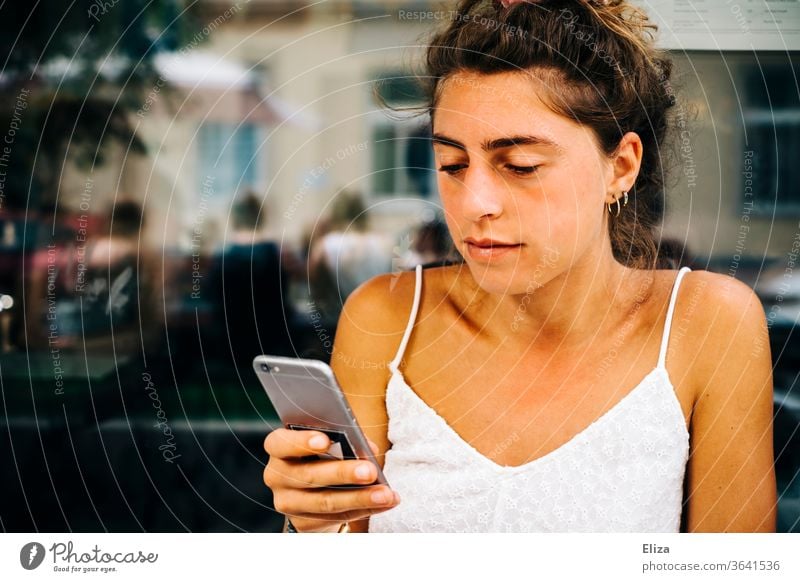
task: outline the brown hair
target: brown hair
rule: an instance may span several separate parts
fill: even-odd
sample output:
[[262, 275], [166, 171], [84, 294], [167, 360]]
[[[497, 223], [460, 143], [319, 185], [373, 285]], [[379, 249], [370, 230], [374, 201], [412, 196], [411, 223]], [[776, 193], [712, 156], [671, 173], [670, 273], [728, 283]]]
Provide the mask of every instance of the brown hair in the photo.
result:
[[605, 6], [588, 0], [551, 0], [544, 2], [524, 2], [505, 8], [496, 0], [460, 0], [450, 24], [428, 43], [426, 79], [429, 83], [429, 110], [432, 120], [444, 80], [459, 72], [469, 71], [487, 74], [514, 71], [531, 72], [548, 89], [542, 97], [554, 111], [592, 129], [603, 152], [610, 156], [617, 148], [621, 137], [629, 131], [639, 134], [643, 144], [643, 157], [639, 174], [629, 196], [629, 201], [618, 216], [609, 216], [609, 231], [614, 257], [621, 263], [634, 268], [656, 268], [659, 262], [655, 228], [663, 216], [664, 154], [661, 147], [669, 124], [668, 110], [676, 103], [669, 82], [672, 65], [666, 55], [653, 47], [652, 32], [656, 28], [642, 11], [621, 0], [610, 0]]

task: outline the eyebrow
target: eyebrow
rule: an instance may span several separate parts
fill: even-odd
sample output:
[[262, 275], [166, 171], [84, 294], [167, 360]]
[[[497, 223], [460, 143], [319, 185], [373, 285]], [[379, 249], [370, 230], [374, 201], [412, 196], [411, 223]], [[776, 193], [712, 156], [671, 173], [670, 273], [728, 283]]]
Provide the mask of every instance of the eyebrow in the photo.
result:
[[[520, 135], [495, 139], [482, 142], [481, 146], [484, 151], [491, 151], [513, 147], [532, 145], [548, 147], [560, 150], [562, 149], [560, 145], [547, 138], [531, 135]], [[466, 146], [457, 140], [446, 136], [442, 134], [437, 133], [432, 135], [432, 140], [435, 145], [436, 143], [466, 151]]]

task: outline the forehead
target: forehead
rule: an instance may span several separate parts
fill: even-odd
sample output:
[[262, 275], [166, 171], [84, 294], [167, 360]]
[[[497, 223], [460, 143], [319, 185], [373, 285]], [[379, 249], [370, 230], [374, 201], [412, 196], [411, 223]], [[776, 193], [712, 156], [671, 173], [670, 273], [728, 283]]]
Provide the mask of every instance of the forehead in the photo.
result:
[[527, 71], [484, 74], [468, 71], [462, 71], [449, 76], [443, 80], [439, 88], [434, 113], [434, 130], [458, 131], [462, 133], [469, 131], [498, 134], [516, 134], [527, 133], [540, 135], [557, 142], [572, 134], [585, 132], [585, 128], [575, 121], [556, 112], [543, 101], [542, 96], [551, 93], [541, 78]]

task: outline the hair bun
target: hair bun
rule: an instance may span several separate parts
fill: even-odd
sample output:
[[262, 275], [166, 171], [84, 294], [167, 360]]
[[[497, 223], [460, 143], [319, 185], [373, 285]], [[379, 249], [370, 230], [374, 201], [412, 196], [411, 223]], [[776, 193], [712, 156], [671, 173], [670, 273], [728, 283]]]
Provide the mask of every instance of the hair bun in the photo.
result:
[[[494, 1], [504, 8], [508, 8], [518, 4], [545, 4], [548, 0], [496, 0]], [[615, 0], [576, 0], [583, 3], [598, 6], [608, 6], [613, 4]], [[617, 4], [620, 0], [616, 0]]]

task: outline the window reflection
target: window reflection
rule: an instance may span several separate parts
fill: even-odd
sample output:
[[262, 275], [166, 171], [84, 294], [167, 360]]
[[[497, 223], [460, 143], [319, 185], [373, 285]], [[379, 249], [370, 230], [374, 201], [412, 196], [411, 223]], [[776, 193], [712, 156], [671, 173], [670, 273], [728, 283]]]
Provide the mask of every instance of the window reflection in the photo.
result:
[[[387, 81], [378, 95], [391, 105], [411, 108], [423, 103], [401, 50], [423, 30], [418, 22], [383, 19], [330, 29], [329, 15], [303, 11], [286, 16], [277, 3], [260, 3], [248, 13], [220, 12], [216, 3], [202, 2], [181, 21], [186, 30], [168, 28], [178, 14], [172, 2], [155, 2], [161, 8], [141, 22], [122, 2], [103, 18], [105, 28], [75, 54], [74, 39], [87, 32], [85, 14], [67, 20], [63, 31], [27, 35], [0, 77], [0, 263], [0, 372], [5, 440], [0, 450], [4, 475], [13, 475], [0, 506], [4, 530], [98, 531], [269, 530], [282, 527], [257, 476], [263, 463], [261, 439], [278, 422], [249, 365], [261, 353], [329, 359], [342, 304], [359, 284], [377, 274], [456, 260], [439, 207], [427, 116], [386, 116], [371, 91], [376, 78]], [[673, 266], [689, 264], [739, 277], [757, 290], [767, 314], [775, 368], [775, 445], [784, 531], [800, 528], [800, 404], [798, 400], [800, 293], [800, 112], [797, 53], [675, 53], [685, 133], [678, 132], [668, 190], [663, 250]], [[290, 52], [280, 48], [312, 29], [332, 36], [298, 43]], [[3, 25], [21, 30], [26, 14], [18, 2]], [[377, 3], [356, 2], [353, 9], [379, 14]], [[181, 466], [182, 474], [163, 456], [166, 449]], [[153, 29], [170, 31], [154, 40]]]

